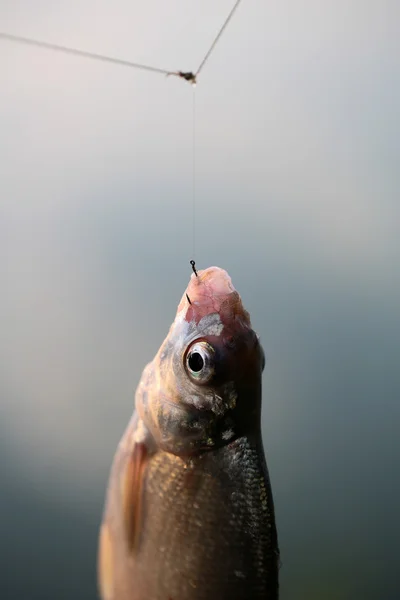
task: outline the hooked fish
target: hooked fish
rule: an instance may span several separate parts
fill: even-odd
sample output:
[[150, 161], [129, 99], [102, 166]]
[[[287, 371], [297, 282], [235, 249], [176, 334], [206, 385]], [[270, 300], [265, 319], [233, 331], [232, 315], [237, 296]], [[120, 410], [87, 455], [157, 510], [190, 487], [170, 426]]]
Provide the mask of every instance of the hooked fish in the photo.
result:
[[272, 494], [261, 435], [261, 377], [265, 362], [263, 350], [239, 295], [226, 271], [216, 266], [193, 274], [179, 304], [175, 320], [153, 361], [146, 366], [135, 395], [135, 411], [121, 440], [113, 462], [99, 539], [98, 565], [99, 589], [103, 600], [278, 600], [279, 552]]

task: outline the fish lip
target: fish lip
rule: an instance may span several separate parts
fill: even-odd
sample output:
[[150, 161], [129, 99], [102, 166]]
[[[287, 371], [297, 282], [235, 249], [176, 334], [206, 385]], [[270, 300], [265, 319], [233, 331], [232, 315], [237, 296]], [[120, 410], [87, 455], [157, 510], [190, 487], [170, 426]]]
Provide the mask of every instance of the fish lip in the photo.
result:
[[182, 315], [185, 321], [198, 323], [204, 317], [214, 313], [218, 314], [225, 325], [239, 320], [251, 328], [250, 316], [244, 308], [239, 294], [233, 285], [231, 278], [225, 270], [219, 267], [213, 266], [206, 269], [197, 271], [197, 275], [192, 274], [187, 287], [178, 306], [177, 315]]
[[206, 269], [198, 271], [197, 275], [192, 274], [188, 285], [186, 291], [193, 304], [201, 305], [205, 302], [210, 303], [210, 307], [212, 307], [214, 312], [219, 312], [217, 307], [233, 293], [237, 293], [232, 283], [231, 277], [225, 270], [218, 267], [210, 267]]

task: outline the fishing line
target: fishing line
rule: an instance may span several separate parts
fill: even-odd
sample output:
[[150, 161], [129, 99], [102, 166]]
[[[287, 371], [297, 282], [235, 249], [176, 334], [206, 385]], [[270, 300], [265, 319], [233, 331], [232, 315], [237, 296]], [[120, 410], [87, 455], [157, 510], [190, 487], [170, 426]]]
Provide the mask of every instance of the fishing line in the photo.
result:
[[232, 9], [218, 33], [205, 56], [202, 61], [195, 74], [195, 78], [198, 75], [208, 59], [220, 38], [227, 26], [238, 6], [241, 0], [237, 0]]
[[156, 72], [167, 75], [176, 75], [179, 73], [159, 68], [136, 63], [126, 60], [95, 53], [73, 48], [24, 37], [3, 32], [0, 32], [0, 38], [10, 41], [64, 53], [77, 56], [120, 65], [150, 71]]
[[192, 230], [193, 250], [192, 255], [194, 260], [196, 257], [196, 115], [195, 92], [195, 88], [193, 88], [192, 115], [192, 140], [193, 144], [192, 153]]
[[[192, 84], [194, 88], [197, 82], [197, 77], [205, 65], [231, 19], [241, 1], [237, 0], [234, 5], [201, 62], [196, 72], [173, 71], [169, 71], [165, 69], [142, 64], [126, 60], [56, 44], [12, 34], [0, 31], [0, 39], [68, 54], [143, 70], [160, 73], [169, 76], [176, 76]], [[196, 249], [196, 119], [195, 88], [193, 90], [192, 125], [192, 141], [193, 145], [192, 152], [192, 234], [193, 240], [192, 251], [194, 260]]]

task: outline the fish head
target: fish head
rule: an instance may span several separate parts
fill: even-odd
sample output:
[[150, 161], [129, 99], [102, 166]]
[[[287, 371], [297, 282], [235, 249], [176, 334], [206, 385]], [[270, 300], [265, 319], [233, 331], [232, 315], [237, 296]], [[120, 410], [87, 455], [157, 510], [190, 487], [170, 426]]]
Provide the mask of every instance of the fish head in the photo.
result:
[[227, 271], [217, 267], [211, 267], [193, 274], [178, 306], [176, 317], [165, 340], [154, 359], [145, 369], [136, 396], [136, 407], [143, 422], [151, 433], [158, 447], [179, 455], [183, 455], [214, 448], [224, 445], [260, 426], [261, 400], [261, 377], [265, 362], [264, 354], [258, 336], [252, 328], [249, 314], [244, 308], [240, 296], [233, 286]]

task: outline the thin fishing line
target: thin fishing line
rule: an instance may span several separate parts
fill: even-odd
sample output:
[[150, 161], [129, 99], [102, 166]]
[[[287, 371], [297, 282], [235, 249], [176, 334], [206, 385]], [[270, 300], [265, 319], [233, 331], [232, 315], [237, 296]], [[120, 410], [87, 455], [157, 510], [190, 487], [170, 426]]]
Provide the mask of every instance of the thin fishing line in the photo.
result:
[[0, 32], [0, 38], [10, 41], [55, 51], [62, 52], [67, 54], [139, 69], [160, 73], [166, 75], [173, 75], [181, 78], [187, 81], [193, 85], [192, 135], [193, 150], [192, 153], [192, 227], [193, 249], [193, 259], [195, 258], [196, 246], [196, 117], [195, 94], [196, 77], [203, 68], [235, 12], [241, 0], [236, 0], [234, 5], [207, 52], [204, 57], [196, 73], [179, 71], [168, 71], [164, 69], [136, 63], [126, 60], [55, 44], [4, 32]]
[[195, 78], [198, 75], [208, 59], [220, 38], [227, 26], [238, 6], [241, 0], [237, 0], [232, 9], [221, 28], [218, 33], [212, 44], [202, 61], [195, 74]]
[[192, 255], [194, 260], [196, 257], [195, 253], [196, 251], [196, 115], [195, 92], [195, 87], [193, 87], [192, 122], [192, 140], [193, 144], [192, 161], [192, 227], [193, 251]]

